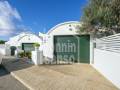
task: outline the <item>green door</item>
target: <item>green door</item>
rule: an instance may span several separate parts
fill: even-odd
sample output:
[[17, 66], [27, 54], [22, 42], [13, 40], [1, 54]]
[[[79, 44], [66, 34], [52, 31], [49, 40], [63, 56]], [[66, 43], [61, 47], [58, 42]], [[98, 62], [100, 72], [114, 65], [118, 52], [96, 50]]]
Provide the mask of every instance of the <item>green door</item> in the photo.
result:
[[72, 36], [74, 35], [64, 35], [60, 36], [54, 36], [54, 53], [55, 59], [61, 61], [61, 60], [69, 62], [78, 62], [85, 63], [89, 63], [89, 35], [81, 35], [83, 36], [78, 35]]
[[80, 62], [83, 63], [90, 63], [90, 59], [89, 61], [90, 55], [90, 36], [88, 35], [84, 35], [80, 36]]

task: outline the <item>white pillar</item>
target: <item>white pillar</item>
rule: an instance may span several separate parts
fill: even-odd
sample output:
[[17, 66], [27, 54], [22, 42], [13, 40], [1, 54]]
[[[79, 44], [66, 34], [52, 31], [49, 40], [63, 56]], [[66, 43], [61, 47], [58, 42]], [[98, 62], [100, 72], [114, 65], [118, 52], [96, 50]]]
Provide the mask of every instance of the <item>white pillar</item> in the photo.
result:
[[36, 50], [38, 51], [32, 51], [32, 60], [35, 65], [43, 64], [43, 55], [42, 51]]
[[90, 35], [90, 64], [94, 64], [94, 39], [93, 35]]

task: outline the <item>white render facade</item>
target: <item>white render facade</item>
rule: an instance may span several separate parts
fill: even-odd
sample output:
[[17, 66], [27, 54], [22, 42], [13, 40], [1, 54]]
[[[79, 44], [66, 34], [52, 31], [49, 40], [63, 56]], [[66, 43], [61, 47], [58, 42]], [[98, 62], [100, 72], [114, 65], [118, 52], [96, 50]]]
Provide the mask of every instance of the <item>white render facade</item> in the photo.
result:
[[[71, 36], [81, 35], [78, 32], [79, 27], [81, 27], [82, 23], [81, 23], [77, 21], [70, 21], [62, 23], [61, 23], [55, 26], [49, 30], [48, 31], [46, 34], [44, 34], [40, 32], [39, 31], [39, 36], [36, 35], [28, 32], [25, 32], [21, 33], [18, 35], [10, 38], [8, 42], [5, 43], [5, 47], [9, 49], [13, 46], [16, 47], [17, 54], [18, 53], [23, 51], [22, 44], [25, 43], [39, 43], [40, 45], [40, 46], [39, 50], [43, 52], [43, 56], [50, 59], [51, 60], [55, 59], [54, 58], [54, 48], [55, 50], [54, 40], [55, 36], [60, 36], [64, 35], [66, 36], [73, 35]], [[90, 53], [89, 57], [90, 61], [89, 63], [92, 63], [93, 57], [93, 53], [92, 55], [93, 49], [93, 44], [91, 40], [92, 40], [91, 35], [90, 36], [90, 46], [89, 55]]]
[[[80, 22], [76, 21], [71, 21], [67, 22], [61, 23], [57, 25], [50, 29], [44, 37], [43, 42], [43, 46], [39, 49], [42, 49], [43, 53], [43, 55], [51, 60], [55, 59], [54, 58], [54, 36], [58, 36], [67, 35], [65, 36], [70, 35], [74, 35], [72, 36], [77, 35], [79, 35], [79, 33], [77, 32], [79, 28], [79, 26], [80, 28], [82, 24]], [[92, 63], [93, 55], [92, 56], [91, 52], [93, 52], [93, 43], [91, 41], [90, 43], [90, 63]], [[92, 40], [91, 34], [90, 36], [90, 41]]]
[[25, 32], [21, 33], [18, 35], [10, 38], [8, 42], [5, 43], [5, 45], [8, 49], [9, 48], [13, 46], [16, 47], [17, 52], [21, 52], [22, 50], [22, 44], [25, 43], [29, 44], [30, 43], [40, 43], [38, 44], [42, 45], [42, 37], [36, 35], [29, 32]]
[[[44, 42], [43, 40], [44, 44], [43, 47], [43, 53], [45, 57], [52, 58], [53, 60], [53, 51], [54, 47], [53, 42], [53, 37], [56, 35], [74, 35], [78, 34], [76, 29], [75, 26], [80, 25], [80, 22], [74, 21], [69, 21], [71, 22], [67, 22], [61, 23], [55, 26], [49, 30], [44, 38]], [[70, 30], [71, 29], [73, 30]]]

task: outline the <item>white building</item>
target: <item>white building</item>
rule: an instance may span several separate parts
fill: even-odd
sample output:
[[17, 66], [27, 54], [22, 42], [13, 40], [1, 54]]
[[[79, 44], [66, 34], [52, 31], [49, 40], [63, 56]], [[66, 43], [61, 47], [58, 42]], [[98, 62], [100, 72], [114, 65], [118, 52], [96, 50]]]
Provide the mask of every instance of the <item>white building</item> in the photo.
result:
[[[80, 62], [91, 63], [90, 60], [92, 60], [92, 55], [89, 53], [93, 51], [92, 50], [90, 47], [92, 47], [92, 44], [90, 42], [90, 35], [82, 34], [81, 35], [78, 33], [78, 29], [80, 29], [81, 23], [77, 21], [70, 21], [68, 22], [61, 23], [57, 25], [48, 31], [46, 35], [44, 35], [43, 43], [44, 43], [42, 47], [43, 51], [43, 55], [48, 58], [52, 60], [57, 59], [55, 60], [59, 59], [63, 59], [61, 60], [66, 59], [66, 60], [70, 59], [74, 59], [76, 62]], [[71, 51], [70, 53], [69, 50], [70, 48], [68, 47], [73, 47], [71, 48], [75, 50], [75, 52]], [[55, 50], [57, 49], [56, 47], [59, 43], [58, 49], [60, 49], [63, 51], [58, 50], [60, 51]], [[82, 43], [80, 43], [82, 40], [82, 38], [85, 45], [82, 45]], [[67, 45], [68, 42], [68, 44], [72, 43], [74, 46]], [[85, 60], [86, 61], [81, 61], [79, 60], [80, 58]], [[88, 40], [88, 41], [86, 40], [87, 38]], [[81, 52], [84, 51], [86, 52]], [[61, 49], [65, 49], [63, 50]], [[86, 53], [86, 57], [85, 55]], [[85, 46], [85, 49], [84, 47]], [[65, 50], [66, 49], [66, 52]], [[83, 56], [80, 56], [81, 55]]]
[[10, 55], [10, 49], [4, 44], [0, 44], [0, 55]]
[[[71, 22], [67, 22], [61, 23], [57, 25], [51, 29], [45, 34], [39, 33], [39, 36], [36, 35], [31, 33], [22, 33], [14, 37], [10, 38], [10, 40], [3, 45], [0, 46], [0, 52], [5, 53], [3, 54], [8, 54], [9, 50], [7, 50], [11, 47], [15, 47], [18, 50], [32, 50], [32, 44], [37, 42], [38, 43], [40, 44], [40, 48], [38, 49], [42, 50], [43, 53], [41, 54], [42, 53], [38, 51], [34, 51], [33, 54], [32, 59], [33, 61], [36, 65], [41, 64], [42, 64], [43, 56], [49, 58], [51, 60], [68, 60], [80, 63], [89, 63], [105, 76], [105, 77], [118, 87], [120, 88], [120, 72], [117, 70], [120, 66], [120, 59], [119, 61], [120, 55], [120, 34], [118, 34], [102, 38], [101, 37], [98, 41], [96, 38], [96, 42], [93, 41], [92, 35], [86, 34], [82, 34], [77, 32], [80, 28], [82, 24], [80, 22], [74, 21], [69, 21]], [[96, 44], [96, 48], [93, 48], [93, 43], [97, 43]]]
[[42, 45], [42, 40], [43, 40], [41, 36], [38, 36], [32, 33], [28, 32], [24, 32], [22, 33], [21, 33], [18, 35], [10, 38], [8, 42], [5, 43], [5, 45], [11, 49], [11, 55], [14, 55], [15, 54], [15, 50], [17, 50], [19, 52], [23, 50], [27, 51], [31, 51], [34, 50], [33, 44], [36, 43], [40, 43], [38, 44]]
[[[27, 32], [20, 33], [19, 35], [10, 38], [8, 42], [5, 43], [5, 47], [9, 49], [10, 49], [10, 55], [15, 55], [15, 51], [17, 51], [17, 53], [23, 51], [34, 51], [33, 43], [38, 43], [40, 44], [40, 48], [39, 49], [43, 51], [43, 53], [44, 57], [49, 58], [51, 60], [68, 60], [76, 62], [89, 63], [93, 62], [92, 61], [92, 57], [93, 45], [90, 41], [91, 40], [91, 36], [88, 34], [82, 34], [78, 33], [78, 31], [80, 28], [82, 24], [80, 22], [76, 21], [71, 21], [67, 22], [61, 23], [55, 26], [49, 30], [46, 34], [41, 33], [40, 32], [38, 37], [37, 35]], [[8, 53], [7, 51], [6, 53]]]

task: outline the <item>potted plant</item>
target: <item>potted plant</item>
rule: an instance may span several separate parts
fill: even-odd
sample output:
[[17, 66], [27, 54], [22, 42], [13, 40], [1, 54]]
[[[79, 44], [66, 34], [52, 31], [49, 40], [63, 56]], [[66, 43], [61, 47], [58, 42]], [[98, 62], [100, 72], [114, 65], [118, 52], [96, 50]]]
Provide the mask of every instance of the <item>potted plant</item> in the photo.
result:
[[34, 43], [35, 50], [39, 50], [40, 44], [38, 43]]

